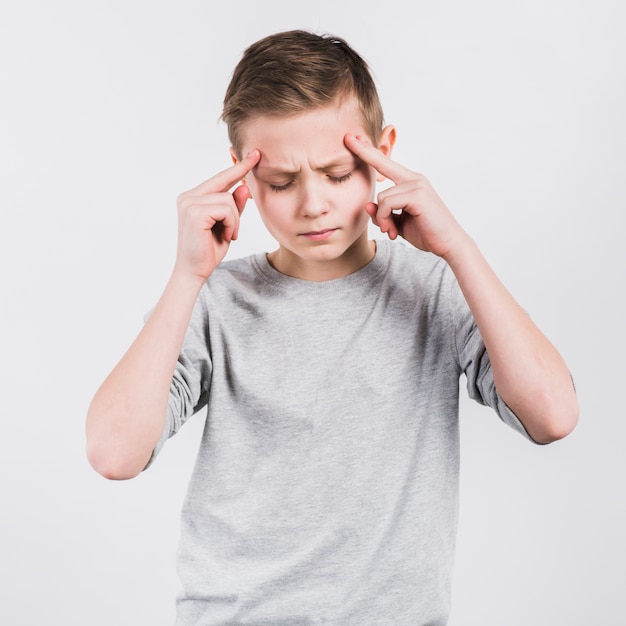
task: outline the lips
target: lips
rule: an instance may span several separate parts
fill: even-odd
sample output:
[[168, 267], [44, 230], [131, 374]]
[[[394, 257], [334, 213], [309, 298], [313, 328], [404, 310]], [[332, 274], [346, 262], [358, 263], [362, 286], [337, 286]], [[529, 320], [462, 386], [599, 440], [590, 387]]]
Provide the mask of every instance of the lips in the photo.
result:
[[310, 231], [302, 234], [302, 236], [308, 239], [315, 240], [323, 240], [328, 238], [338, 229], [332, 228], [330, 229], [325, 229], [317, 231]]

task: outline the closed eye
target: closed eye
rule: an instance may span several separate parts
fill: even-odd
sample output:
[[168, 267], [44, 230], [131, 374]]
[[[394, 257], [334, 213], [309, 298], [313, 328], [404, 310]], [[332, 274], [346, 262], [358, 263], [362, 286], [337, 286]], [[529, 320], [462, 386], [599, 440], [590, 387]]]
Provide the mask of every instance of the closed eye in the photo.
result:
[[[348, 172], [347, 174], [339, 176], [333, 176], [328, 173], [327, 177], [331, 182], [335, 184], [339, 184], [348, 181], [352, 176], [352, 172]], [[284, 184], [280, 185], [273, 184], [269, 184], [271, 190], [275, 192], [280, 192], [285, 191], [290, 188], [294, 184], [294, 180], [290, 180], [290, 181]]]
[[271, 184], [269, 185], [271, 190], [277, 192], [285, 191], [286, 190], [293, 185], [294, 181], [292, 180], [287, 183], [282, 185], [277, 185]]
[[352, 172], [348, 172], [347, 174], [340, 176], [334, 176], [328, 175], [329, 180], [333, 182], [334, 183], [340, 183], [344, 182], [348, 180], [352, 177]]

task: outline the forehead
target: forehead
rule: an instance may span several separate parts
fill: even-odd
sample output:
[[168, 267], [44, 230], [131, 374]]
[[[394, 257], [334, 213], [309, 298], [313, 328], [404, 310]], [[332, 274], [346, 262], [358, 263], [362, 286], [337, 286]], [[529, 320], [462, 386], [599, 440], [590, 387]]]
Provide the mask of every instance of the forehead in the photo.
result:
[[350, 98], [326, 107], [312, 109], [288, 116], [280, 116], [262, 115], [253, 117], [243, 123], [241, 129], [241, 139], [242, 155], [255, 148], [261, 151], [262, 160], [289, 160], [293, 158], [300, 158], [304, 155], [315, 160], [327, 160], [348, 151], [343, 142], [346, 133], [361, 134], [367, 133], [360, 108], [356, 99]]

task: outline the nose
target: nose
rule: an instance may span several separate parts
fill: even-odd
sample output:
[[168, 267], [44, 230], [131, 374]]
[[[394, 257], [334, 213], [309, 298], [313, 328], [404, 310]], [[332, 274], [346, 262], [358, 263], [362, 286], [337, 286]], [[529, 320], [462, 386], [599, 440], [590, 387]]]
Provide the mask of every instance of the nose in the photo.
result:
[[300, 205], [300, 211], [303, 216], [311, 218], [315, 218], [327, 213], [329, 208], [327, 197], [320, 185], [319, 181], [310, 180], [303, 180], [301, 184]]

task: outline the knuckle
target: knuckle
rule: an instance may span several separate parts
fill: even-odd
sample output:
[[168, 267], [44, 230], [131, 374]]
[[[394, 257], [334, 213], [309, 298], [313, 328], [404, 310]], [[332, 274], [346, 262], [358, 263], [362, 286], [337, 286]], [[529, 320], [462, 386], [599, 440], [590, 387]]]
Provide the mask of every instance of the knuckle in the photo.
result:
[[188, 197], [188, 192], [184, 192], [177, 196], [176, 201], [176, 206], [180, 209], [184, 207], [186, 205]]

